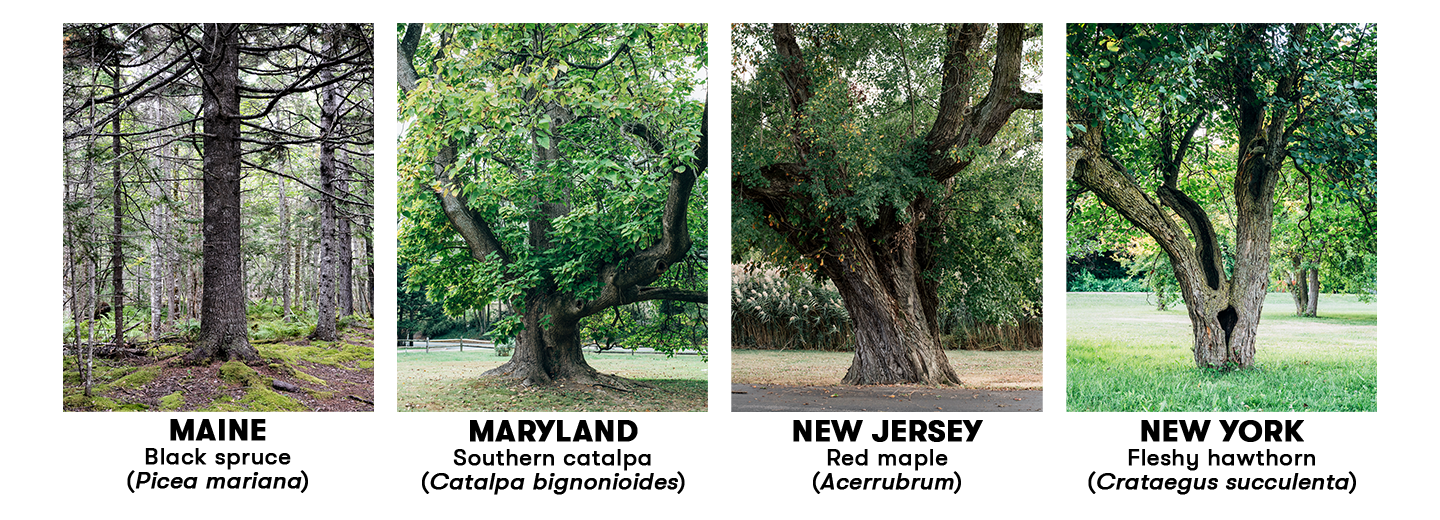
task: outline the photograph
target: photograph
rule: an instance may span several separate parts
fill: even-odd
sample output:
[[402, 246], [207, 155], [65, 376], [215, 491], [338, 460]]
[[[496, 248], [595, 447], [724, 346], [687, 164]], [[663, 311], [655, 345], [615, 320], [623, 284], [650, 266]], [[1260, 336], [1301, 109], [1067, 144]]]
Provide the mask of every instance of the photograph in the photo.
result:
[[374, 397], [373, 26], [364, 24], [188, 24], [90, 23], [63, 25], [63, 408], [67, 411], [372, 411]]
[[1377, 25], [1370, 24], [1071, 24], [1067, 26], [1067, 330], [1067, 411], [1377, 411]]
[[732, 37], [732, 411], [1040, 411], [1042, 384], [1041, 190], [1042, 28], [1040, 24], [735, 24]]
[[706, 24], [402, 24], [398, 26], [398, 243], [397, 274], [398, 410], [405, 411], [706, 411], [708, 406], [707, 272], [708, 268], [708, 52]]

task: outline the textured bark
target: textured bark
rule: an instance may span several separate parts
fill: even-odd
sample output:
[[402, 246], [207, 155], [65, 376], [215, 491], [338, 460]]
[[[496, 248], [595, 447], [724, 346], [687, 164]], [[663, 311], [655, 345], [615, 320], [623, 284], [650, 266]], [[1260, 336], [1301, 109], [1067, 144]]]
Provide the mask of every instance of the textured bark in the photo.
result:
[[280, 268], [280, 272], [283, 312], [283, 321], [288, 322], [292, 321], [290, 270], [291, 258], [290, 230], [288, 200], [285, 178], [278, 178], [280, 218], [280, 242], [278, 263]]
[[[335, 281], [337, 314], [342, 317], [354, 315], [354, 307], [352, 291], [353, 260], [351, 223], [348, 217], [340, 214], [337, 207], [337, 215], [335, 241], [336, 249]], [[340, 197], [349, 198], [349, 186], [346, 178], [348, 174], [338, 170], [334, 185], [336, 194]], [[344, 157], [342, 149], [340, 157]]]
[[[322, 89], [321, 103], [320, 131], [321, 135], [319, 161], [321, 198], [321, 256], [318, 264], [317, 285], [317, 324], [310, 338], [323, 341], [333, 341], [337, 339], [336, 322], [336, 274], [339, 267], [339, 254], [337, 213], [336, 204], [338, 178], [335, 161], [335, 145], [333, 139], [336, 134], [336, 123], [338, 108], [338, 96], [336, 84], [328, 84]], [[327, 34], [323, 53], [328, 56], [334, 53], [334, 28], [328, 24], [325, 30]], [[333, 79], [333, 73], [328, 67], [320, 71], [321, 83], [327, 83]]]
[[201, 299], [201, 328], [196, 346], [185, 358], [190, 362], [203, 362], [212, 359], [260, 361], [257, 351], [249, 344], [245, 310], [243, 274], [241, 267], [241, 152], [238, 85], [238, 27], [233, 24], [205, 24], [200, 59], [202, 69], [204, 125], [203, 284]]
[[[114, 326], [113, 346], [119, 347], [124, 345], [124, 302], [125, 290], [123, 278], [125, 259], [123, 252], [122, 199], [123, 188], [120, 157], [122, 153], [121, 146], [121, 113], [117, 108], [112, 125], [112, 205], [113, 225], [110, 243], [111, 249], [112, 303]], [[112, 77], [114, 91], [119, 94], [122, 79], [118, 59]]]

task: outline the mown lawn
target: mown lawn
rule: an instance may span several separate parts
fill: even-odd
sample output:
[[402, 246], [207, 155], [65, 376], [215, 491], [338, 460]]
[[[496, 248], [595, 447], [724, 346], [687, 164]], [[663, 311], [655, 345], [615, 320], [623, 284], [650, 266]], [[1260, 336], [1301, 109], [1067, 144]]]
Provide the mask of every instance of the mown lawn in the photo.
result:
[[642, 382], [653, 387], [623, 391], [610, 388], [568, 385], [564, 386], [523, 386], [513, 381], [478, 377], [481, 373], [504, 363], [509, 358], [497, 356], [490, 349], [473, 352], [408, 352], [398, 354], [398, 409], [402, 411], [706, 411], [708, 396], [707, 382], [708, 366], [699, 356], [686, 355], [669, 358], [663, 355], [618, 353], [586, 353], [587, 362], [598, 371]]
[[1318, 318], [1294, 317], [1294, 305], [1287, 294], [1268, 294], [1257, 339], [1256, 369], [1235, 372], [1221, 372], [1196, 368], [1192, 352], [1193, 334], [1185, 308], [1160, 312], [1147, 302], [1145, 293], [1071, 293], [1067, 295], [1067, 410], [1072, 411], [1375, 411], [1377, 386], [1377, 304], [1361, 302], [1352, 295], [1321, 295]]

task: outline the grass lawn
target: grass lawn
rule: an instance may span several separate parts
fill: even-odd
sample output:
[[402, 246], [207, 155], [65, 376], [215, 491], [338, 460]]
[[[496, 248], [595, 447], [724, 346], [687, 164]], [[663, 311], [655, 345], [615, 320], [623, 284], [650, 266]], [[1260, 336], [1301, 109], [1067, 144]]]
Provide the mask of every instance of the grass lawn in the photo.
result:
[[509, 380], [481, 379], [480, 374], [505, 362], [509, 358], [497, 356], [490, 350], [473, 352], [411, 352], [398, 354], [398, 409], [402, 411], [707, 411], [707, 364], [698, 356], [676, 356], [670, 359], [662, 355], [619, 353], [586, 353], [587, 362], [599, 371], [643, 382], [655, 387], [626, 392], [607, 388], [567, 386], [523, 386]]
[[1193, 334], [1185, 308], [1162, 312], [1154, 310], [1142, 293], [1071, 293], [1067, 295], [1067, 410], [1072, 411], [1375, 411], [1377, 386], [1377, 304], [1360, 302], [1353, 295], [1321, 295], [1318, 318], [1294, 317], [1294, 305], [1288, 294], [1268, 294], [1259, 328], [1255, 369], [1228, 373], [1199, 369], [1194, 364], [1192, 350]]
[[[732, 384], [767, 384], [801, 386], [838, 385], [851, 364], [854, 354], [849, 352], [780, 350], [754, 350], [732, 349]], [[1042, 390], [1042, 351], [982, 351], [946, 350], [946, 356], [959, 375], [964, 387], [1015, 390]]]

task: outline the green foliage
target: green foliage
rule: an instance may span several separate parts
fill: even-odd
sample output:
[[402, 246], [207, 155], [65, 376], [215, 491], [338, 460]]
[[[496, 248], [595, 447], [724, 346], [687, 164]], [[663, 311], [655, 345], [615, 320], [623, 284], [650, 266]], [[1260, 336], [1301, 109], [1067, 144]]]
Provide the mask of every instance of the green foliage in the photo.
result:
[[1087, 270], [1082, 270], [1078, 276], [1068, 284], [1067, 291], [1072, 292], [1144, 292], [1147, 288], [1143, 282], [1130, 278], [1097, 278]]
[[[1087, 125], [1104, 125], [1106, 149], [1133, 174], [1143, 191], [1154, 191], [1170, 147], [1178, 144], [1184, 121], [1203, 113], [1193, 150], [1179, 166], [1179, 188], [1202, 206], [1216, 228], [1226, 268], [1232, 265], [1236, 221], [1233, 180], [1239, 158], [1247, 154], [1238, 141], [1237, 93], [1248, 89], [1257, 92], [1261, 104], [1286, 109], [1286, 158], [1277, 187], [1272, 246], [1272, 288], [1282, 287], [1297, 269], [1319, 268], [1323, 290], [1374, 294], [1376, 242], [1376, 26], [1349, 24], [1310, 24], [1302, 29], [1290, 25], [1132, 24], [1072, 24], [1067, 27], [1067, 92], [1072, 119], [1066, 133], [1072, 138]], [[1173, 278], [1153, 242], [1089, 194], [1071, 184], [1067, 222], [1071, 258], [1097, 251], [1126, 250], [1133, 275], [1143, 275], [1163, 307]], [[1286, 77], [1297, 71], [1304, 73], [1292, 84]], [[1287, 86], [1295, 90], [1290, 98], [1280, 95]], [[1254, 69], [1254, 75], [1239, 75], [1234, 71]]]
[[[798, 116], [790, 109], [790, 96], [781, 73], [786, 59], [775, 52], [769, 25], [742, 23], [734, 28], [735, 68], [732, 91], [732, 162], [737, 183], [763, 188], [775, 182], [765, 174], [777, 164], [801, 161], [791, 133], [810, 145], [803, 175], [791, 176], [793, 195], [766, 216], [765, 208], [733, 191], [733, 264], [760, 264], [784, 277], [795, 273], [817, 276], [824, 262], [846, 262], [844, 255], [833, 253], [828, 231], [863, 229], [883, 221], [912, 222], [916, 200], [933, 201], [935, 208], [918, 240], [934, 248], [935, 264], [924, 275], [940, 282], [941, 305], [978, 322], [1008, 326], [1040, 316], [1041, 166], [1041, 113], [1018, 110], [987, 146], [963, 143], [946, 152], [953, 158], [971, 161], [963, 173], [942, 184], [927, 171], [926, 139], [940, 97], [941, 63], [946, 49], [944, 26], [929, 24], [798, 24], [793, 27], [805, 57], [813, 94]], [[972, 82], [960, 88], [982, 93], [990, 80], [989, 57], [971, 62]], [[1023, 81], [1038, 79], [1040, 55], [1038, 46], [1025, 48]], [[758, 327], [768, 315], [754, 315]], [[834, 340], [824, 344], [841, 348]]]
[[[653, 244], [658, 237], [670, 173], [684, 164], [694, 164], [704, 102], [690, 96], [705, 83], [699, 72], [706, 62], [705, 25], [592, 25], [431, 25], [417, 55], [416, 66], [424, 80], [400, 99], [400, 119], [406, 126], [400, 146], [400, 261], [410, 265], [404, 277], [408, 290], [422, 291], [450, 317], [496, 302], [519, 302], [526, 290], [545, 285], [582, 299], [598, 294], [600, 268], [623, 262], [630, 253]], [[435, 190], [445, 190], [463, 199], [475, 216], [486, 221], [513, 262], [501, 262], [498, 254], [477, 262], [462, 245], [435, 199]], [[445, 147], [455, 147], [454, 185], [440, 185], [431, 169], [432, 160]], [[664, 146], [659, 154], [624, 130], [630, 123], [642, 123]], [[692, 214], [704, 215], [704, 177], [689, 201]], [[548, 227], [545, 246], [528, 241], [531, 225]], [[692, 241], [704, 244], [704, 227], [691, 218]], [[543, 215], [543, 204], [563, 204], [562, 215]], [[516, 332], [507, 323], [495, 331], [503, 336]], [[614, 66], [599, 66], [622, 54]], [[562, 106], [568, 116], [555, 116]]]

